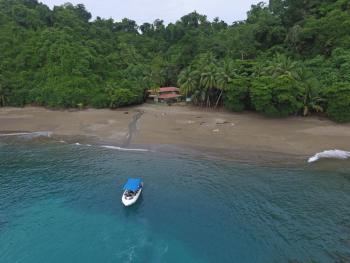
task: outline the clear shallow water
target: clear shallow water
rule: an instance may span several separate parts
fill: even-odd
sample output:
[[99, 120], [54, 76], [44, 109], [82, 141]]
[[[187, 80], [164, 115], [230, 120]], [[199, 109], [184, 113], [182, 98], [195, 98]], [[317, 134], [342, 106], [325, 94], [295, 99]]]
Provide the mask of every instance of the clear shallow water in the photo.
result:
[[[0, 262], [207, 262], [350, 262], [350, 175], [347, 160], [337, 164], [338, 169], [325, 169], [320, 162], [319, 169], [305, 168], [301, 169], [265, 167], [172, 154], [164, 154], [148, 152], [128, 152], [109, 149], [45, 142], [0, 140]], [[120, 201], [122, 192], [121, 188], [126, 178], [140, 175], [145, 180], [145, 190], [139, 203], [130, 208], [124, 208]]]

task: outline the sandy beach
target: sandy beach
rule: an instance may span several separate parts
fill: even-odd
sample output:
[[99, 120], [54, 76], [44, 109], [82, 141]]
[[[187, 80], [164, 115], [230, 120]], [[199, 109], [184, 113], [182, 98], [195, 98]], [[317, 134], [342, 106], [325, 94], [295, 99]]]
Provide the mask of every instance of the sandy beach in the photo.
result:
[[56, 137], [65, 136], [84, 136], [93, 137], [97, 140], [107, 141], [112, 145], [127, 147], [135, 145], [143, 145], [174, 146], [183, 148], [204, 149], [215, 151], [233, 151], [270, 152], [295, 155], [309, 156], [321, 151], [335, 149], [350, 150], [350, 124], [337, 124], [324, 118], [311, 117], [307, 118], [299, 117], [291, 117], [283, 119], [270, 119], [258, 114], [249, 112], [240, 114], [223, 111], [218, 111], [182, 106], [169, 106], [146, 104], [139, 106], [114, 110], [103, 109], [71, 110], [53, 110], [37, 107], [13, 108], [0, 108], [0, 133], [49, 131]]

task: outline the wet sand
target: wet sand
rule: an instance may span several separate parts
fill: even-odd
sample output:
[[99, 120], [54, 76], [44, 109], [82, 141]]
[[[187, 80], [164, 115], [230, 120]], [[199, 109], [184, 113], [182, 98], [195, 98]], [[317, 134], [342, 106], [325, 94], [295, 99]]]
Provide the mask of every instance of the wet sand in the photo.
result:
[[0, 108], [0, 133], [49, 131], [56, 136], [84, 136], [93, 137], [97, 140], [106, 141], [113, 145], [128, 147], [135, 145], [144, 145], [161, 147], [166, 146], [179, 147], [183, 149], [190, 148], [205, 151], [233, 153], [243, 152], [271, 152], [278, 156], [279, 153], [300, 156], [309, 156], [321, 151], [332, 149], [350, 150], [350, 124], [337, 124], [325, 118], [307, 117], [291, 117], [283, 119], [270, 119], [255, 113], [244, 113], [240, 114], [223, 111], [210, 110], [183, 106], [169, 106], [145, 104], [140, 106], [113, 110], [101, 109], [103, 110], [89, 109], [81, 111], [63, 110], [52, 110], [36, 107], [14, 108]]

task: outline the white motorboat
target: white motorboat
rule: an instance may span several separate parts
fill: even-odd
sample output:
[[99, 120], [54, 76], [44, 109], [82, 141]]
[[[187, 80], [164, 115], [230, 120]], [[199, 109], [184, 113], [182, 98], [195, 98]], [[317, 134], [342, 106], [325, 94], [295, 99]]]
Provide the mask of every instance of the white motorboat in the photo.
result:
[[122, 202], [125, 206], [129, 206], [133, 205], [137, 201], [141, 194], [143, 187], [143, 183], [141, 179], [128, 179], [127, 183], [125, 184], [123, 189], [124, 191], [122, 198]]

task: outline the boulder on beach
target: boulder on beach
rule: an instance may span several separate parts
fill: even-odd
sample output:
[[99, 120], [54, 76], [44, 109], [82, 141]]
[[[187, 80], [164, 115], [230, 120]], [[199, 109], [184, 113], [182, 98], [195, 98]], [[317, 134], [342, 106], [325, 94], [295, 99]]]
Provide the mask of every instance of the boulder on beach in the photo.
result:
[[215, 123], [218, 125], [222, 125], [228, 123], [230, 123], [224, 119], [220, 118], [216, 118], [218, 119], [215, 119]]

